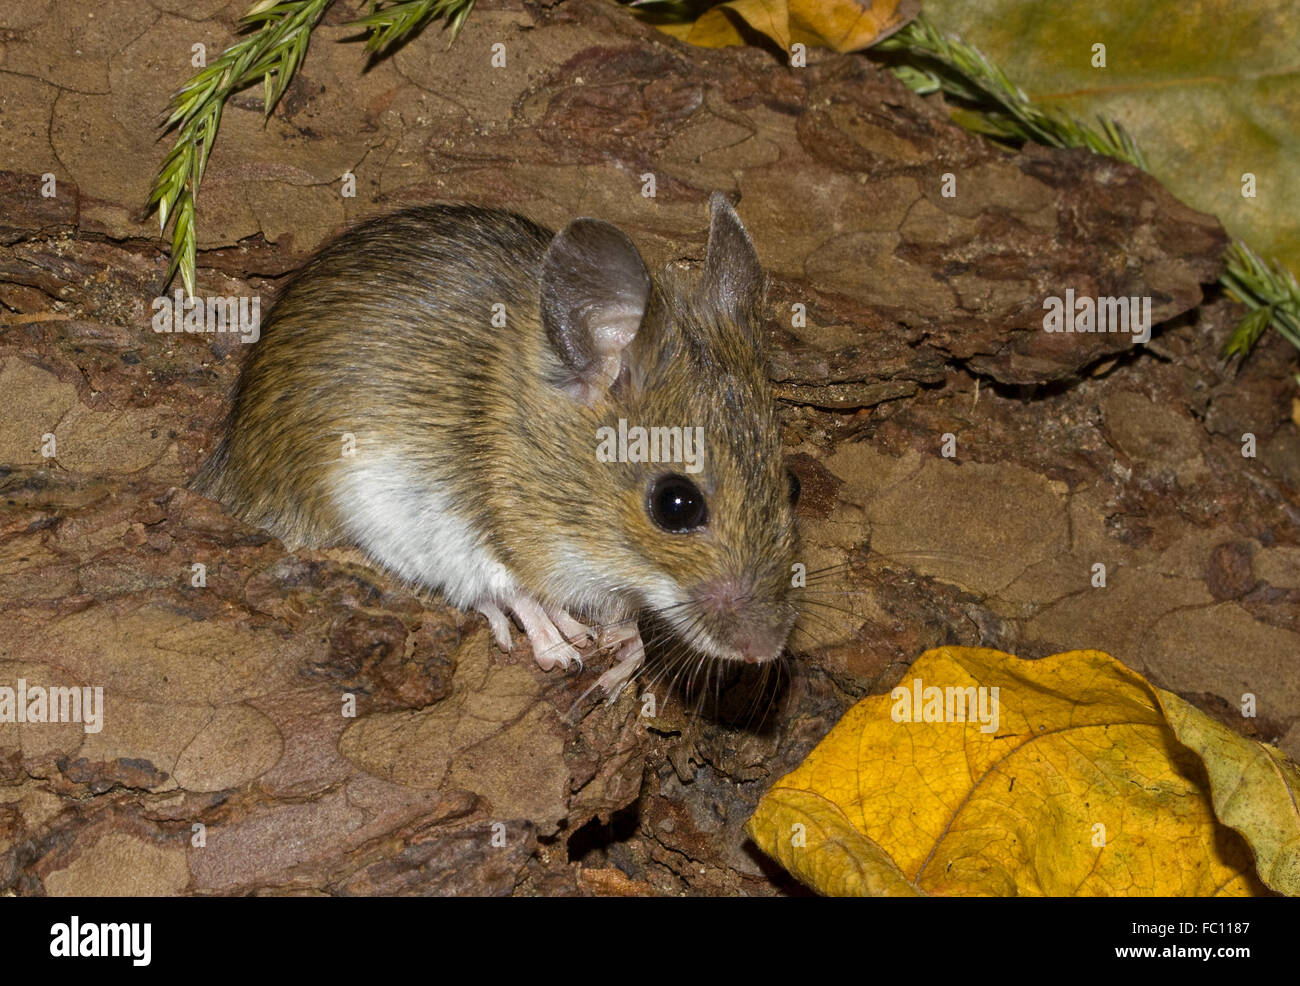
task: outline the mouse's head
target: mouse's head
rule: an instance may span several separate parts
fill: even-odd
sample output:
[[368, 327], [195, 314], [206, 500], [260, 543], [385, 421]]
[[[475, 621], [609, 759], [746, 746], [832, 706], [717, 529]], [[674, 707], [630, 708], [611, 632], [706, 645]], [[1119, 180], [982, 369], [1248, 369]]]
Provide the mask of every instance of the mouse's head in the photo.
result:
[[698, 281], [667, 275], [654, 285], [632, 241], [610, 224], [588, 219], [577, 220], [557, 235], [546, 253], [541, 284], [542, 318], [555, 360], [548, 369], [549, 381], [573, 403], [573, 442], [589, 441], [578, 453], [595, 458], [594, 474], [582, 467], [593, 503], [613, 505], [613, 520], [601, 506], [585, 516], [582, 562], [567, 554], [572, 574], [595, 591], [621, 596], [631, 608], [648, 608], [684, 643], [713, 657], [757, 663], [779, 658], [796, 616], [791, 594], [797, 484], [783, 462], [778, 419], [767, 376], [761, 313], [765, 281], [751, 240], [725, 196], [713, 193], [706, 259]]

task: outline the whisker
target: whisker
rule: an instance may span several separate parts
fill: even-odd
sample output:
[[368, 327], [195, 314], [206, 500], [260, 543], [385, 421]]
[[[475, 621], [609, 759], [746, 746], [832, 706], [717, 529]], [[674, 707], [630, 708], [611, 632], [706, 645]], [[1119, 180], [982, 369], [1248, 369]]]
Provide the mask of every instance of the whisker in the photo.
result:
[[809, 578], [850, 570], [855, 567], [855, 562], [851, 561], [842, 562], [807, 571], [804, 577]]
[[[845, 607], [838, 607], [816, 600], [802, 600], [802, 605], [817, 607], [821, 609], [851, 615], [859, 615], [854, 611]], [[800, 604], [796, 602], [796, 609], [800, 609]]]
[[[642, 695], [662, 691], [664, 701], [677, 694], [685, 699], [687, 715], [700, 720], [710, 715], [745, 728], [764, 725], [775, 708], [790, 672], [790, 659], [785, 653], [757, 668], [713, 656], [694, 641], [707, 619], [699, 601], [689, 599], [646, 614], [640, 613], [625, 619], [591, 624], [598, 640], [611, 630], [643, 622], [642, 640], [645, 650], [645, 662], [630, 675], [626, 683]], [[825, 625], [830, 632], [840, 630], [815, 609], [836, 608], [807, 598], [805, 607], [795, 606], [798, 617]], [[790, 630], [814, 645], [821, 643], [804, 627], [795, 624]], [[741, 605], [754, 603], [759, 594], [755, 588], [737, 600]], [[744, 688], [738, 695], [732, 690]]]
[[833, 619], [823, 614], [815, 612], [805, 612], [800, 614], [793, 627], [801, 629], [806, 633], [808, 632], [808, 624], [824, 632], [835, 633], [848, 631], [856, 625], [856, 621], [841, 619]]

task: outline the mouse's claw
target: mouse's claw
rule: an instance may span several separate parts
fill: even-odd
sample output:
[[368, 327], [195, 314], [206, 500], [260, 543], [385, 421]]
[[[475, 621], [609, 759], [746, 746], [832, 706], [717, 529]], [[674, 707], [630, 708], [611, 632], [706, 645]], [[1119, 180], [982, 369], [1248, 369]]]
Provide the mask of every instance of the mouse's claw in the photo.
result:
[[504, 613], [497, 606], [490, 602], [482, 602], [475, 608], [486, 618], [495, 641], [502, 652], [509, 653], [512, 649], [512, 643], [509, 622]]
[[[563, 631], [549, 613], [531, 596], [518, 594], [503, 604], [517, 618], [530, 643], [536, 663], [545, 671], [559, 666], [566, 669], [575, 664], [581, 669], [582, 658], [570, 639], [582, 640], [584, 635], [591, 636], [590, 630], [561, 610], [557, 612], [562, 618]], [[511, 651], [509, 624], [501, 608], [492, 602], [483, 602], [476, 607], [488, 620], [498, 645], [505, 651]]]
[[578, 621], [562, 608], [549, 608], [545, 610], [547, 616], [564, 637], [571, 643], [578, 647], [582, 647], [596, 639], [597, 634], [594, 629]]
[[574, 710], [598, 687], [605, 695], [605, 707], [611, 706], [644, 663], [644, 646], [635, 622], [607, 633], [601, 632], [601, 647], [617, 646], [614, 663], [587, 689], [575, 700]]

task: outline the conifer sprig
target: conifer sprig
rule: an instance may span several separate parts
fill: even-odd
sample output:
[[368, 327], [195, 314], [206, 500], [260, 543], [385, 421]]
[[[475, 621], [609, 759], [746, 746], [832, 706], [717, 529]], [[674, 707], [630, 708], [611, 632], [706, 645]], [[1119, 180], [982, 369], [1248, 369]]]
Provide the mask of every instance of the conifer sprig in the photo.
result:
[[454, 41], [473, 8], [475, 0], [393, 0], [393, 2], [371, 2], [371, 14], [353, 23], [370, 31], [366, 44], [366, 51], [373, 54], [382, 52], [418, 31], [431, 21], [444, 17], [451, 34], [450, 41]]
[[1225, 272], [1220, 281], [1229, 295], [1252, 310], [1235, 328], [1224, 347], [1224, 358], [1241, 357], [1248, 354], [1269, 324], [1300, 350], [1300, 289], [1295, 276], [1276, 263], [1266, 263], [1242, 241], [1234, 239], [1227, 252]]
[[[175, 142], [163, 162], [150, 193], [148, 205], [157, 211], [163, 235], [171, 225], [171, 259], [167, 274], [168, 282], [179, 271], [187, 293], [194, 293], [196, 262], [196, 234], [195, 217], [197, 194], [219, 127], [225, 103], [233, 93], [260, 80], [263, 84], [265, 115], [269, 116], [305, 58], [312, 32], [334, 0], [258, 0], [241, 19], [241, 28], [251, 31], [197, 73], [173, 96], [163, 133], [175, 132]], [[377, 0], [370, 5], [370, 15], [354, 23], [368, 31], [367, 51], [378, 53], [407, 38], [433, 20], [444, 16], [455, 38], [474, 5], [474, 0]]]
[[978, 118], [970, 122], [984, 133], [1014, 141], [1031, 141], [1053, 147], [1082, 147], [1125, 161], [1146, 170], [1146, 163], [1137, 145], [1117, 121], [1099, 118], [1096, 130], [1058, 109], [1039, 107], [977, 48], [942, 33], [924, 15], [920, 15], [872, 49], [876, 52], [907, 55], [908, 61], [898, 63], [895, 71], [909, 87], [925, 92], [940, 91], [978, 113]]

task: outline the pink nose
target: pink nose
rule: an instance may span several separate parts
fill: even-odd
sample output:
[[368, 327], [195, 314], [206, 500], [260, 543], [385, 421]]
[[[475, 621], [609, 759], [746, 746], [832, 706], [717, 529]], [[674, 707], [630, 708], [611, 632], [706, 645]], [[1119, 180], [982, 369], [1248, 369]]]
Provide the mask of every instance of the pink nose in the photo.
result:
[[746, 581], [730, 578], [722, 578], [700, 585], [695, 592], [695, 596], [701, 607], [711, 614], [726, 618], [734, 615], [752, 589]]
[[753, 585], [749, 579], [724, 577], [697, 586], [693, 594], [702, 611], [718, 619], [728, 627], [721, 636], [731, 638], [725, 642], [733, 654], [748, 664], [755, 664], [774, 659], [779, 653], [781, 641], [776, 638], [776, 633], [762, 618], [761, 610], [757, 620], [752, 610]]
[[740, 628], [733, 639], [733, 645], [746, 664], [756, 664], [776, 657], [776, 643], [763, 627], [751, 626]]

